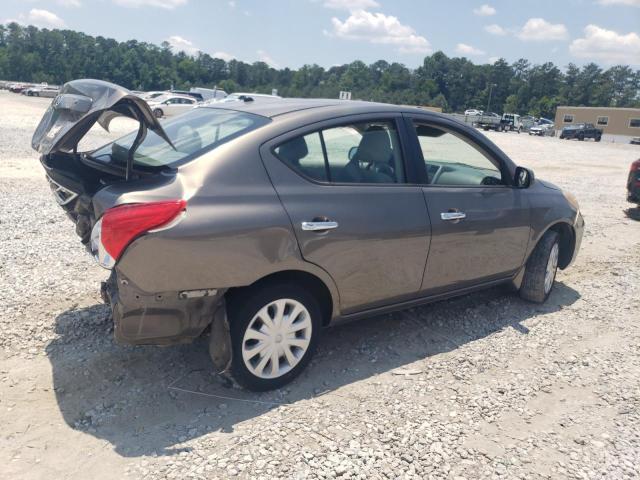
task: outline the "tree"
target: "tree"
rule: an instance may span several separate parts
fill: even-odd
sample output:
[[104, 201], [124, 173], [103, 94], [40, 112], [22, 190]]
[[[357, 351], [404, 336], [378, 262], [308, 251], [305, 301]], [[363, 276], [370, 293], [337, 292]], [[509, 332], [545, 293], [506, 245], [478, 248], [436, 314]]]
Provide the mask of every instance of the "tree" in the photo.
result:
[[194, 55], [172, 51], [168, 42], [157, 45], [131, 40], [123, 42], [68, 30], [50, 30], [12, 23], [0, 26], [0, 77], [8, 80], [42, 82], [61, 84], [75, 78], [97, 78], [118, 83], [128, 88], [153, 90], [171, 87], [186, 88], [192, 86], [219, 87], [230, 93], [240, 91], [270, 92], [275, 87], [283, 96], [337, 98], [339, 90], [352, 90], [353, 98], [403, 104], [440, 106], [444, 111], [462, 111], [468, 108], [486, 108], [490, 90], [493, 109], [516, 113], [552, 116], [558, 104], [625, 107], [640, 106], [640, 72], [623, 65], [613, 66], [605, 70], [592, 62], [580, 68], [573, 64], [568, 64], [564, 72], [551, 62], [535, 65], [523, 58], [510, 65], [502, 58], [492, 64], [477, 65], [465, 58], [451, 58], [440, 51], [426, 57], [419, 68], [411, 69], [400, 63], [380, 60], [368, 65], [359, 60], [327, 69], [314, 64], [296, 69], [276, 69], [263, 62], [246, 63], [238, 60], [226, 61], [201, 52]]

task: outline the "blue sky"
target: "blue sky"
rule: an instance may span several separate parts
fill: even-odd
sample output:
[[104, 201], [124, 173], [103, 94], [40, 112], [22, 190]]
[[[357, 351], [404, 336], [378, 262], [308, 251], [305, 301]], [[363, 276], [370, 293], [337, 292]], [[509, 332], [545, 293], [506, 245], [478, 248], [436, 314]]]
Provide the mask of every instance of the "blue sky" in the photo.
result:
[[593, 61], [603, 66], [620, 63], [640, 68], [640, 0], [392, 0], [14, 0], [4, 1], [0, 13], [0, 23], [12, 20], [47, 28], [62, 27], [121, 40], [134, 39], [158, 44], [167, 39], [175, 49], [192, 53], [199, 50], [227, 59], [234, 58], [249, 62], [262, 60], [274, 66], [296, 68], [306, 63], [316, 63], [326, 67], [359, 59], [369, 63], [381, 59], [403, 63], [410, 67], [420, 66], [425, 55], [441, 49], [449, 56], [464, 56], [477, 63], [488, 63], [502, 56], [511, 62], [523, 57], [535, 63], [551, 61], [562, 67], [571, 62], [581, 65]]

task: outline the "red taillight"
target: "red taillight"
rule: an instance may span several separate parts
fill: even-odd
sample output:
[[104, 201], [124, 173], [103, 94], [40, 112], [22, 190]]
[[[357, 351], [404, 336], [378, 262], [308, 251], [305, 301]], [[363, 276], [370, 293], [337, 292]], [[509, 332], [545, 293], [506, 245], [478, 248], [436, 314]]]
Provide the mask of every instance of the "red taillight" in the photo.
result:
[[164, 201], [140, 204], [126, 204], [109, 209], [102, 215], [100, 238], [103, 247], [116, 262], [123, 251], [136, 237], [153, 229], [159, 228], [173, 221], [180, 213], [186, 209], [186, 200], [175, 200], [173, 201]]

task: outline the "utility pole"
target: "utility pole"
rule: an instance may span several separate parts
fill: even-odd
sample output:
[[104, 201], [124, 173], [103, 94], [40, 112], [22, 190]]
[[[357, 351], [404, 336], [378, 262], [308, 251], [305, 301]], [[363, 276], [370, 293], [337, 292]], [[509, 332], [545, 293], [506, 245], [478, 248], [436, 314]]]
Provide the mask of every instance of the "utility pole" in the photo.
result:
[[488, 102], [487, 107], [487, 113], [491, 112], [490, 111], [490, 107], [492, 94], [492, 88], [497, 85], [492, 83], [488, 86], [490, 87], [489, 92]]

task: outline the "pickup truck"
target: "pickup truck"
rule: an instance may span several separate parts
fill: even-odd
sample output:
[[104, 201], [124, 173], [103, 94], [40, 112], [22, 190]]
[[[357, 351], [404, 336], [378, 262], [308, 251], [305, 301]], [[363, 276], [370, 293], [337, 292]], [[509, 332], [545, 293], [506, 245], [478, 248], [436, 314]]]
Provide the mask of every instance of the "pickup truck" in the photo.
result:
[[490, 112], [481, 115], [477, 121], [476, 125], [486, 131], [491, 129], [502, 132], [503, 131], [515, 131], [519, 134], [522, 130], [522, 124], [519, 115], [506, 113], [501, 116], [495, 113]]
[[480, 116], [479, 117], [476, 123], [476, 125], [486, 131], [490, 130], [503, 131], [504, 127], [501, 116], [495, 113], [489, 112], [490, 113], [485, 113]]
[[586, 138], [592, 138], [598, 143], [601, 139], [603, 131], [604, 130], [596, 128], [592, 123], [579, 123], [567, 126], [563, 128], [559, 139], [577, 139], [582, 142]]

